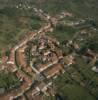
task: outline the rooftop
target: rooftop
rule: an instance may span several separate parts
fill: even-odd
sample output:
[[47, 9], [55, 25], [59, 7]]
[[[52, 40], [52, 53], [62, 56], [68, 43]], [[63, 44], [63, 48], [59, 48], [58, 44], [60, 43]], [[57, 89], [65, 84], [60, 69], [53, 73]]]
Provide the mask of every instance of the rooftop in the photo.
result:
[[63, 67], [59, 64], [56, 64], [52, 66], [51, 67], [44, 71], [44, 75], [48, 78], [49, 78], [57, 74], [59, 74], [60, 71], [63, 71]]

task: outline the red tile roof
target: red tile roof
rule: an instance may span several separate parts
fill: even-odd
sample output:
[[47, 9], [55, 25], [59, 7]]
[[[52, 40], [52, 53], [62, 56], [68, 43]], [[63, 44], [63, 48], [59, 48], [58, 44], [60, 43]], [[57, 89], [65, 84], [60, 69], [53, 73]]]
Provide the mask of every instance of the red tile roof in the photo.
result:
[[56, 74], [57, 74], [61, 71], [63, 71], [63, 67], [59, 64], [56, 64], [52, 66], [46, 70], [44, 71], [46, 72], [44, 72], [47, 78], [49, 78], [55, 75]]
[[23, 53], [18, 50], [17, 52], [16, 50], [16, 61], [18, 65], [18, 66], [25, 67], [26, 67], [27, 64], [26, 63], [25, 58]]

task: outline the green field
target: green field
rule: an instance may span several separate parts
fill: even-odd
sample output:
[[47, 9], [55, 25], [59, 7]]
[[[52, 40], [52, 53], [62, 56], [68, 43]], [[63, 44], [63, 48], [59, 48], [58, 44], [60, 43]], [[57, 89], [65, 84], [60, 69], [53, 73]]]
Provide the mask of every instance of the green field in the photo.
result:
[[76, 31], [77, 33], [77, 29], [75, 29], [75, 28], [63, 25], [60, 25], [56, 27], [53, 32], [49, 33], [47, 33], [48, 35], [53, 37], [57, 39], [57, 40], [61, 42], [65, 40], [71, 39], [75, 34]]
[[58, 0], [60, 1], [56, 0], [43, 0], [39, 1], [41, 0], [34, 1], [36, 0], [32, 0], [32, 5], [36, 5], [40, 8], [41, 8], [47, 12], [48, 12], [54, 15], [55, 14], [60, 13], [60, 12], [65, 10], [66, 12], [66, 10], [73, 13], [75, 15], [77, 15], [81, 17], [81, 16], [84, 17], [91, 17], [98, 21], [97, 17], [98, 19], [97, 9], [98, 11], [98, 7], [97, 4], [98, 6], [98, 1], [96, 0]]
[[16, 76], [12, 73], [10, 72], [6, 72], [2, 71], [1, 73], [0, 71], [0, 88], [5, 88], [3, 89], [7, 90], [11, 89], [20, 85], [20, 83]]
[[[98, 98], [98, 79], [97, 81], [98, 74], [94, 73], [91, 69], [92, 67], [90, 65], [86, 64], [84, 60], [82, 58], [78, 57], [77, 56], [77, 61], [76, 65], [72, 66], [71, 66], [67, 68], [65, 73], [59, 76], [58, 77], [57, 79], [53, 80], [53, 89], [57, 92], [62, 96], [64, 100], [97, 100]], [[45, 100], [55, 100], [54, 97], [45, 97]]]

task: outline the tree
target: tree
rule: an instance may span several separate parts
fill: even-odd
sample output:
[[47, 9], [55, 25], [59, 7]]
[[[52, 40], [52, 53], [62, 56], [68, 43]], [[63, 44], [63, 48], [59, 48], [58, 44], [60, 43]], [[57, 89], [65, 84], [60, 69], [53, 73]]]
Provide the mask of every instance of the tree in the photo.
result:
[[79, 52], [80, 54], [84, 54], [88, 48], [89, 49], [90, 49], [95, 52], [98, 53], [98, 35], [97, 34], [94, 36], [89, 38], [85, 41], [81, 47], [81, 48]]
[[6, 56], [8, 56], [8, 58], [10, 54], [10, 50], [7, 50], [6, 52]]
[[9, 72], [2, 71], [1, 73], [0, 71], [0, 87], [2, 88], [6, 88], [4, 89], [9, 90], [11, 88], [18, 86], [20, 83], [18, 79], [13, 73]]

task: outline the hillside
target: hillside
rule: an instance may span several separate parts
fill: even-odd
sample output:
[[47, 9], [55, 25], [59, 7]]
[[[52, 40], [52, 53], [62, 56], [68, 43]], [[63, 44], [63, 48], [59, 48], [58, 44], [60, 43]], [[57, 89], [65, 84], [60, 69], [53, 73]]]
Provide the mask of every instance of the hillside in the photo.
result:
[[2, 0], [0, 1], [1, 3], [2, 5], [3, 3], [2, 7], [4, 4], [4, 8], [6, 6], [14, 6], [20, 3], [28, 5], [36, 6], [48, 12], [53, 13], [54, 13], [54, 14], [63, 10], [67, 10], [71, 12], [75, 12], [74, 13], [79, 15], [81, 16], [92, 17], [97, 18], [98, 16], [97, 12], [98, 8], [98, 1], [96, 0], [77, 0], [79, 1], [75, 0], [58, 0], [60, 1], [56, 0], [20, 0], [22, 1], [18, 0], [13, 0], [15, 1], [11, 0]]
[[9, 7], [2, 9], [0, 11], [0, 51], [3, 48], [7, 48], [11, 46], [16, 44], [16, 43], [19, 39], [19, 38], [23, 37], [26, 33], [32, 31], [32, 30], [36, 30], [40, 28], [42, 23], [44, 22], [42, 21], [41, 20], [41, 19], [33, 13], [31, 15], [30, 11], [19, 10], [15, 8], [7, 8]]
[[[77, 17], [92, 18], [94, 21], [95, 19], [96, 25], [98, 22], [98, 12], [97, 14], [98, 6], [98, 1], [96, 0], [64, 0], [32, 0], [0, 0], [0, 32], [0, 47], [1, 49], [3, 45], [7, 46], [12, 42], [16, 42], [18, 38], [21, 34], [33, 29], [35, 29], [36, 26], [40, 27], [40, 22], [31, 17], [32, 16], [32, 12], [27, 10], [28, 9], [17, 10], [15, 7], [20, 4], [22, 4], [23, 7], [25, 4], [26, 8], [28, 6], [40, 8], [48, 13], [50, 13], [52, 15], [58, 14], [62, 11], [68, 11], [72, 13], [73, 13], [73, 15]], [[6, 35], [10, 37], [8, 37], [6, 39]], [[33, 26], [35, 25], [35, 27]]]

